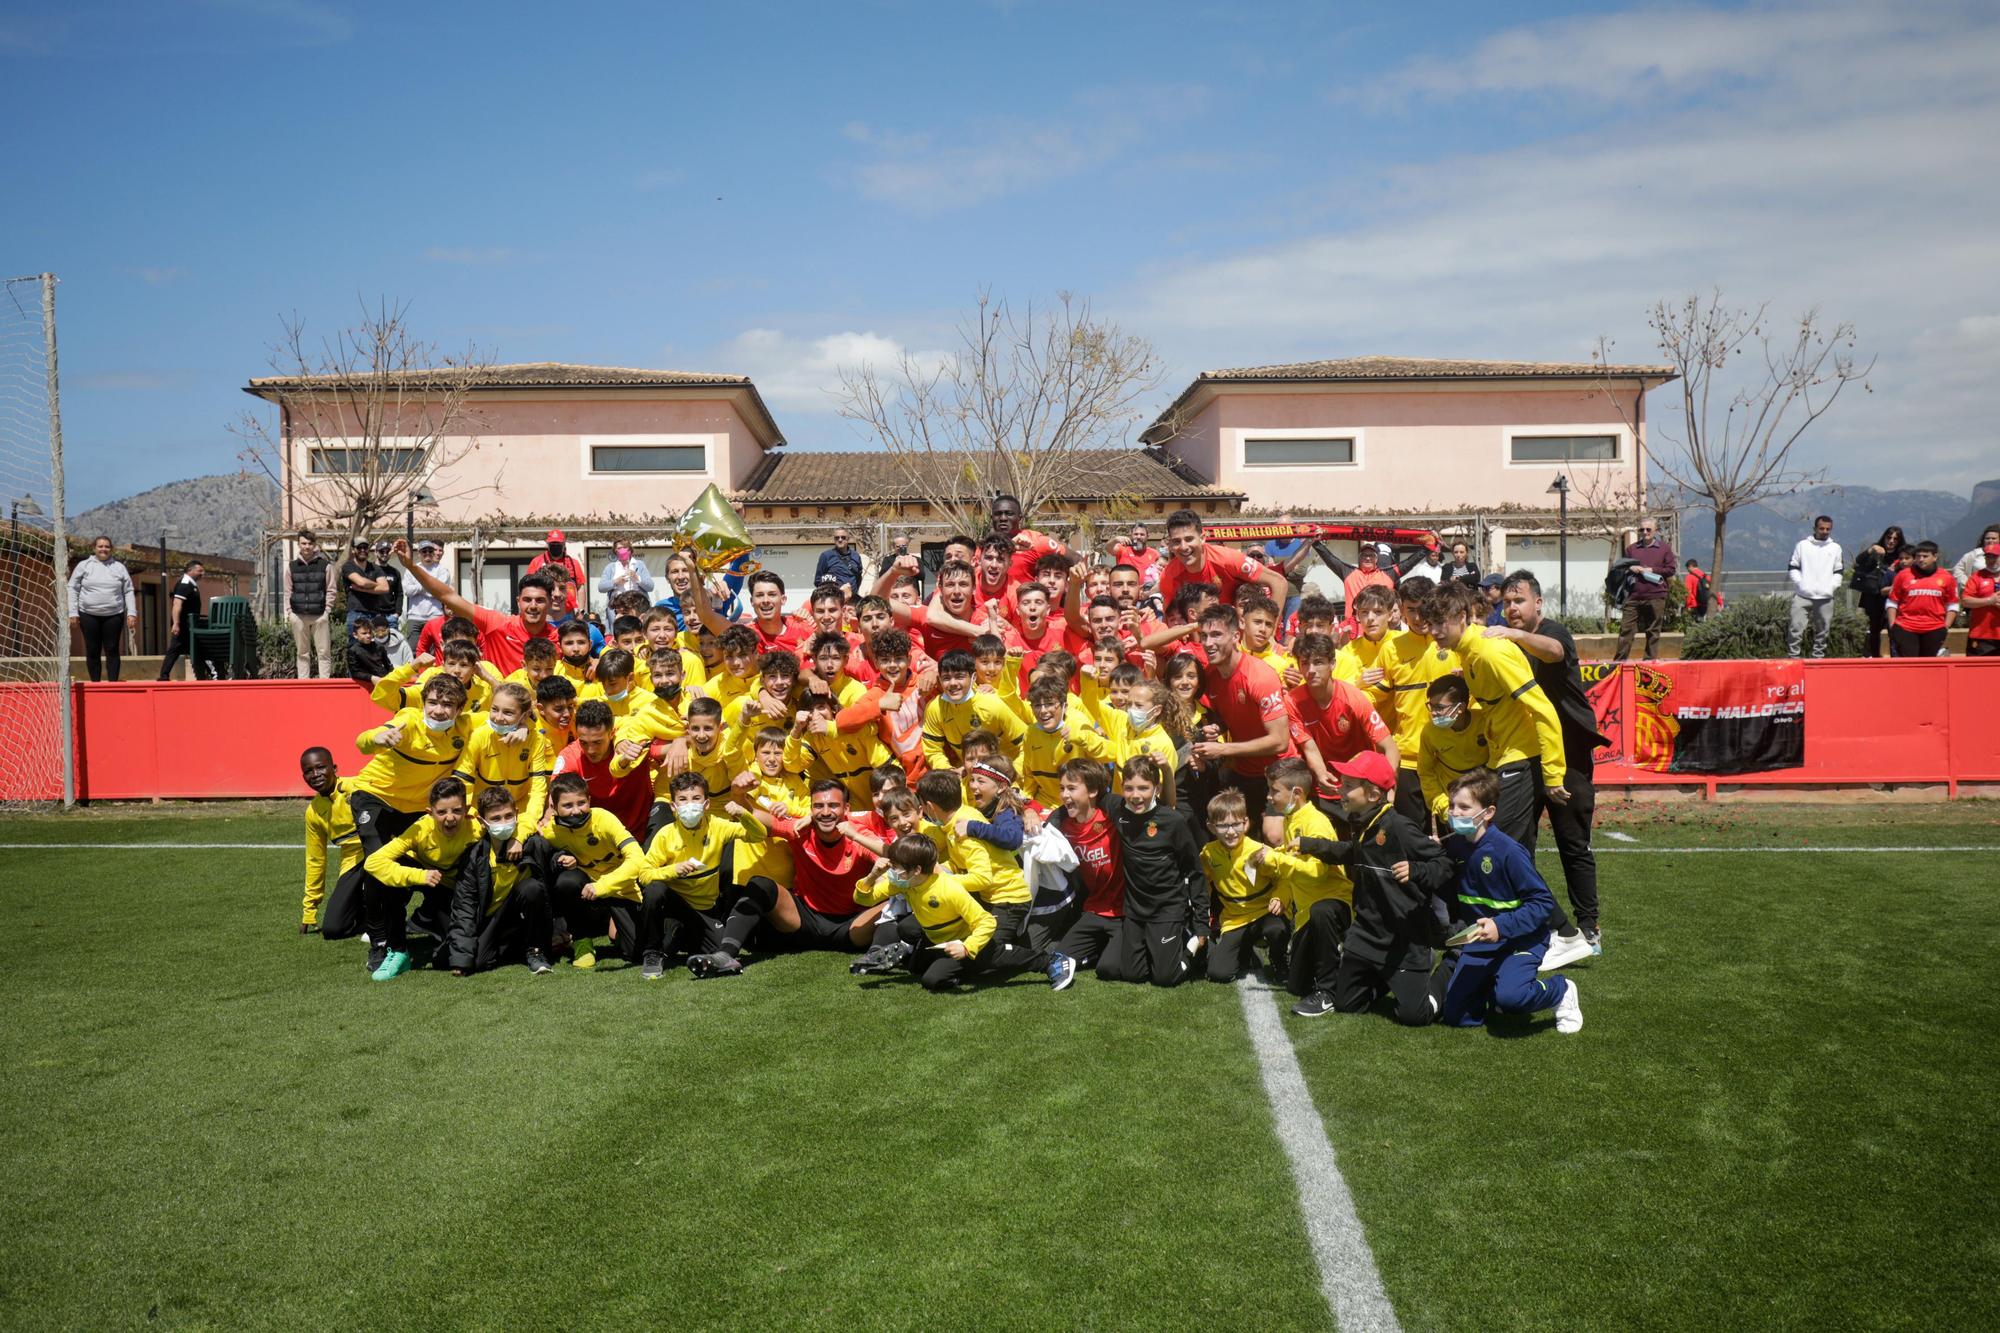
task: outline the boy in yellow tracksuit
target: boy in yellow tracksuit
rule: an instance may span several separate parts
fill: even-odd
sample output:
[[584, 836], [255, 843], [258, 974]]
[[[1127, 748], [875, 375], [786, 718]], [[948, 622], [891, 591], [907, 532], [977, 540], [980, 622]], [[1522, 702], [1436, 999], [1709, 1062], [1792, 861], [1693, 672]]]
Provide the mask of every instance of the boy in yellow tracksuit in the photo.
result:
[[1290, 931], [1288, 902], [1282, 890], [1280, 877], [1260, 867], [1258, 854], [1267, 850], [1263, 844], [1248, 837], [1249, 815], [1243, 792], [1228, 787], [1211, 799], [1207, 809], [1208, 824], [1216, 837], [1202, 847], [1199, 859], [1219, 908], [1219, 930], [1208, 951], [1207, 972], [1209, 981], [1230, 983], [1255, 964], [1255, 946], [1265, 946], [1273, 974], [1283, 974]]
[[946, 651], [938, 662], [938, 694], [925, 706], [922, 743], [927, 770], [957, 769], [963, 759], [961, 746], [967, 734], [980, 728], [993, 732], [1010, 758], [1017, 756], [1025, 728], [1021, 719], [997, 694], [976, 691], [976, 666], [971, 653], [959, 648]]
[[391, 713], [420, 705], [422, 685], [441, 674], [455, 677], [467, 690], [467, 712], [484, 711], [490, 698], [491, 686], [482, 674], [483, 661], [475, 641], [454, 640], [442, 646], [439, 659], [434, 662], [428, 655], [421, 655], [381, 677], [371, 691], [371, 700]]
[[1463, 666], [1457, 654], [1441, 647], [1429, 633], [1423, 609], [1436, 585], [1426, 576], [1414, 575], [1398, 585], [1397, 593], [1405, 628], [1388, 634], [1392, 660], [1386, 681], [1394, 701], [1395, 715], [1382, 714], [1395, 733], [1399, 762], [1396, 809], [1421, 829], [1429, 829], [1427, 800], [1418, 766], [1422, 740], [1429, 718], [1425, 692], [1435, 680], [1458, 674]]
[[1476, 768], [1490, 768], [1491, 746], [1481, 714], [1471, 707], [1469, 688], [1460, 676], [1446, 676], [1431, 683], [1427, 691], [1424, 729], [1421, 735], [1418, 768], [1427, 813], [1443, 825], [1449, 820], [1450, 784]]
[[954, 875], [940, 873], [938, 844], [924, 831], [900, 835], [854, 891], [855, 902], [865, 908], [902, 894], [911, 910], [897, 921], [899, 940], [873, 948], [850, 969], [863, 974], [904, 968], [917, 976], [926, 991], [954, 991], [960, 981], [997, 977], [1032, 968], [1046, 969], [1053, 989], [1065, 989], [1074, 978], [1075, 963], [1057, 954], [1054, 958], [994, 939], [996, 921]]
[[535, 728], [531, 697], [524, 686], [505, 681], [494, 690], [490, 708], [483, 718], [475, 718], [456, 773], [472, 790], [476, 805], [480, 792], [492, 786], [507, 790], [521, 829], [510, 850], [517, 855], [522, 841], [540, 825], [546, 807], [547, 783], [553, 770], [555, 755]]
[[[300, 755], [301, 776], [315, 794], [305, 813], [305, 871], [300, 934], [319, 932], [327, 939], [348, 938], [361, 932], [363, 921], [363, 856], [349, 801], [350, 781], [339, 778], [335, 761], [328, 748], [315, 746]], [[330, 855], [338, 849], [338, 866], [330, 868]]]
[[[1331, 996], [1340, 966], [1342, 944], [1352, 920], [1353, 886], [1343, 866], [1273, 847], [1258, 860], [1280, 884], [1291, 908], [1292, 931], [1285, 981], [1290, 992], [1303, 1000], [1320, 993]], [[1284, 844], [1290, 848], [1302, 837], [1335, 840], [1339, 836], [1331, 821], [1315, 800], [1317, 781], [1308, 762], [1293, 756], [1274, 763], [1266, 774], [1272, 808], [1283, 815]]]
[[839, 729], [835, 721], [839, 703], [832, 695], [816, 692], [807, 696], [803, 718], [796, 722], [786, 754], [786, 766], [815, 778], [824, 777], [841, 782], [847, 789], [851, 805], [866, 806], [870, 800], [869, 773], [890, 757], [873, 723], [847, 732]]
[[[912, 790], [925, 809], [923, 830], [933, 839], [956, 879], [996, 917], [997, 938], [1004, 943], [1015, 943], [1024, 936], [1033, 896], [1016, 854], [1022, 838], [1020, 817], [1009, 809], [1004, 818], [996, 819], [1000, 812], [965, 803], [962, 779], [950, 773], [926, 773]], [[967, 780], [974, 784], [974, 791], [991, 802], [999, 780], [983, 765], [968, 768]]]
[[[737, 975], [744, 969], [737, 955], [759, 923], [777, 905], [778, 885], [760, 875], [732, 884], [724, 851], [732, 845], [766, 842], [765, 826], [732, 802], [726, 808], [731, 816], [712, 815], [705, 782], [697, 773], [683, 772], [671, 780], [672, 819], [654, 834], [645, 853], [649, 869], [642, 873], [641, 893], [649, 898], [658, 887], [670, 891], [663, 910], [678, 926], [673, 944], [685, 942], [688, 970], [697, 979]], [[650, 980], [663, 976], [669, 941], [663, 939], [658, 950], [644, 955], [642, 975]]]
[[1061, 803], [1060, 771], [1063, 764], [1078, 757], [1109, 761], [1111, 748], [1105, 737], [1072, 715], [1070, 694], [1064, 681], [1053, 676], [1040, 676], [1031, 683], [1026, 697], [1035, 723], [1024, 736], [1017, 765], [1021, 775], [1021, 786], [1030, 799], [1051, 810]]
[[596, 968], [595, 941], [615, 919], [620, 950], [629, 963], [641, 961], [649, 938], [656, 950], [664, 922], [664, 897], [657, 897], [649, 936], [641, 920], [642, 896], [638, 880], [647, 868], [643, 851], [613, 814], [592, 807], [588, 784], [581, 773], [562, 773], [550, 782], [551, 823], [547, 833], [554, 879], [550, 887], [554, 912], [572, 938], [572, 966], [586, 970]]
[[[406, 973], [411, 965], [405, 914], [412, 891], [426, 889], [427, 902], [448, 903], [483, 830], [469, 814], [465, 785], [453, 775], [437, 779], [428, 795], [427, 812], [401, 833], [368, 856], [365, 865], [369, 881], [366, 891], [370, 940], [386, 945], [383, 961], [371, 972], [371, 980], [386, 981]], [[441, 946], [436, 960], [444, 961]]]

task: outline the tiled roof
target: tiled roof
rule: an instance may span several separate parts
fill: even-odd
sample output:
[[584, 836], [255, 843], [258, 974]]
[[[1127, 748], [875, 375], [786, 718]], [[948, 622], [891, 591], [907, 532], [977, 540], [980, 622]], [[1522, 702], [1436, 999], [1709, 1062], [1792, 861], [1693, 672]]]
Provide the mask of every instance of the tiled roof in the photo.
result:
[[[478, 388], [619, 387], [749, 386], [748, 376], [665, 370], [582, 365], [551, 362], [499, 364], [484, 368], [472, 384]], [[253, 378], [250, 383], [251, 390], [295, 388], [330, 378], [322, 376], [274, 376]], [[415, 385], [456, 372], [441, 371], [418, 371], [396, 378], [397, 382]]]
[[[738, 499], [757, 503], [914, 500], [922, 498], [909, 463], [886, 451], [814, 452], [787, 450], [768, 454], [738, 494]], [[1106, 449], [1078, 453], [1078, 483], [1056, 499], [1082, 501], [1126, 496], [1152, 498], [1241, 498], [1243, 493], [1212, 485], [1184, 464], [1155, 449]], [[942, 459], [932, 466], [947, 466]]]
[[1168, 425], [1205, 388], [1228, 384], [1339, 383], [1405, 383], [1506, 380], [1529, 381], [1567, 381], [1640, 380], [1663, 384], [1678, 377], [1673, 367], [1662, 364], [1617, 364], [1443, 359], [1382, 356], [1366, 356], [1203, 371], [1139, 437], [1147, 443], [1164, 443]]

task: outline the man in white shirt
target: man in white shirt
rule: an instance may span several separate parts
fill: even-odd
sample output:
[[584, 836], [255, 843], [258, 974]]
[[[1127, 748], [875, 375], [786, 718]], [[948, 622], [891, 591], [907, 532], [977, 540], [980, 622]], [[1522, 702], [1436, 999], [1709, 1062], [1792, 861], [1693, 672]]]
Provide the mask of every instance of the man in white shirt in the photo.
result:
[[[446, 610], [437, 598], [419, 584], [409, 590], [403, 610], [402, 636], [410, 645], [415, 643], [428, 623], [444, 615]], [[417, 565], [433, 578], [448, 585], [455, 585], [455, 580], [444, 561], [441, 543], [432, 539], [425, 539], [416, 544]]]
[[1797, 542], [1787, 567], [1794, 589], [1787, 651], [1792, 658], [1801, 656], [1809, 635], [1808, 623], [1817, 628], [1811, 656], [1824, 658], [1830, 637], [1833, 600], [1841, 584], [1844, 562], [1840, 545], [1832, 541], [1833, 520], [1824, 514], [1814, 519], [1812, 537]]

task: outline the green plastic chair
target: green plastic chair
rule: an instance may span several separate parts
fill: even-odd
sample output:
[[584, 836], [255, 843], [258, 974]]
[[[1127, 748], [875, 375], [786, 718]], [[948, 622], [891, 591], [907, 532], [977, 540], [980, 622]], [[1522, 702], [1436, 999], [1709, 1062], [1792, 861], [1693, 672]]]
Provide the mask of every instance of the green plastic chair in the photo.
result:
[[257, 659], [255, 622], [248, 600], [242, 597], [218, 597], [211, 602], [208, 615], [196, 624], [190, 633], [195, 674], [230, 679], [254, 678]]

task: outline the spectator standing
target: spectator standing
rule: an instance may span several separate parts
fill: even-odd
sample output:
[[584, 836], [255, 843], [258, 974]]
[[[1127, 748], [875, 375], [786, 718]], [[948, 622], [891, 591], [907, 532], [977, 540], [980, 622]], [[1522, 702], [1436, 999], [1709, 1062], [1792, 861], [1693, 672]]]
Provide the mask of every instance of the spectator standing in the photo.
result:
[[1696, 559], [1689, 558], [1685, 563], [1686, 608], [1692, 619], [1698, 622], [1705, 620], [1712, 606], [1719, 609], [1726, 603], [1707, 572], [1701, 570]]
[[1858, 594], [1859, 608], [1866, 619], [1867, 627], [1863, 656], [1871, 658], [1880, 657], [1882, 639], [1888, 624], [1886, 609], [1888, 591], [1897, 571], [1899, 560], [1905, 553], [1906, 539], [1900, 526], [1891, 525], [1885, 529], [1879, 541], [1859, 554], [1854, 563], [1850, 586]]
[[1972, 569], [1962, 587], [1960, 606], [1968, 612], [1968, 657], [2000, 657], [2000, 535], [1995, 535], [1982, 547], [1980, 564]]
[[1954, 575], [1938, 566], [1939, 551], [1935, 542], [1923, 541], [1914, 548], [1914, 563], [1898, 572], [1891, 585], [1888, 600], [1889, 638], [1893, 657], [1930, 657], [1943, 655], [1948, 628], [1958, 608], [1958, 586]]
[[815, 566], [814, 585], [831, 584], [839, 586], [847, 598], [854, 599], [862, 585], [862, 560], [858, 551], [854, 548], [849, 530], [844, 525], [834, 532], [832, 546], [822, 551]]
[[1470, 560], [1469, 547], [1465, 540], [1453, 541], [1450, 550], [1450, 559], [1444, 566], [1442, 581], [1455, 581], [1476, 590], [1481, 586], [1481, 573], [1478, 565]]
[[1659, 639], [1666, 616], [1668, 584], [1677, 570], [1677, 561], [1671, 546], [1658, 535], [1657, 521], [1646, 518], [1639, 526], [1637, 540], [1625, 549], [1625, 557], [1635, 562], [1633, 584], [1622, 611], [1615, 660], [1625, 660], [1629, 655], [1635, 634], [1642, 631], [1645, 636], [1644, 658], [1648, 660], [1657, 659]]
[[548, 531], [545, 538], [545, 549], [531, 560], [526, 570], [527, 576], [546, 571], [552, 578], [558, 568], [568, 573], [568, 581], [559, 594], [564, 599], [556, 604], [573, 613], [582, 609], [577, 602], [577, 589], [583, 585], [584, 571], [576, 558], [567, 553], [566, 538], [563, 531], [557, 529]]
[[1839, 543], [1832, 541], [1833, 519], [1823, 514], [1813, 520], [1812, 536], [1797, 542], [1787, 568], [1794, 589], [1787, 649], [1789, 657], [1802, 657], [1808, 640], [1812, 638], [1811, 656], [1823, 659], [1830, 639], [1833, 599], [1840, 586], [1845, 559]]
[[394, 624], [402, 614], [405, 596], [404, 580], [391, 562], [392, 554], [392, 543], [386, 539], [378, 539], [373, 548], [375, 564], [389, 585], [382, 599], [380, 614]]
[[1485, 577], [1479, 585], [1480, 596], [1488, 609], [1484, 623], [1487, 627], [1506, 625], [1503, 601], [1505, 576], [1496, 573]]
[[1434, 548], [1426, 548], [1417, 562], [1402, 573], [1399, 582], [1419, 577], [1428, 578], [1434, 586], [1441, 586], [1445, 581], [1445, 569], [1439, 551]]
[[288, 619], [296, 650], [296, 675], [300, 680], [331, 676], [330, 619], [337, 589], [330, 561], [318, 545], [316, 534], [310, 530], [298, 533], [295, 557], [287, 564], [285, 594]]
[[[404, 604], [403, 639], [412, 644], [419, 642], [428, 624], [445, 616], [444, 605], [419, 582], [413, 589], [407, 591]], [[416, 545], [417, 564], [432, 578], [447, 585], [455, 583], [450, 571], [444, 563], [441, 544], [435, 539], [424, 539]]]
[[[1393, 595], [1397, 579], [1379, 567], [1381, 551], [1374, 542], [1362, 542], [1359, 548], [1356, 566], [1345, 572], [1343, 582], [1346, 604], [1351, 608], [1359, 591], [1370, 584], [1378, 584], [1390, 589]], [[1497, 605], [1497, 585], [1493, 602]]]
[[1974, 572], [1983, 567], [1985, 554], [1991, 544], [2000, 543], [2000, 525], [1989, 524], [1982, 531], [1979, 541], [1959, 558], [1953, 569], [1954, 576], [1962, 589]]
[[339, 583], [346, 596], [346, 630], [350, 638], [359, 617], [383, 614], [390, 588], [387, 572], [373, 561], [373, 549], [365, 537], [357, 537], [352, 546], [349, 559], [339, 568]]
[[614, 560], [606, 567], [597, 587], [608, 598], [622, 592], [636, 590], [651, 598], [655, 585], [655, 580], [643, 559], [636, 558], [630, 540], [618, 540], [614, 546]]
[[[195, 560], [187, 563], [181, 576], [172, 589], [169, 617], [169, 633], [161, 669], [157, 680], [169, 681], [182, 657], [191, 657], [191, 634], [195, 621], [201, 613], [202, 597], [199, 581], [203, 573], [201, 561]], [[198, 675], [190, 659], [190, 677]]]
[[1140, 572], [1142, 588], [1150, 589], [1157, 584], [1164, 554], [1160, 548], [1149, 544], [1147, 527], [1142, 523], [1134, 523], [1130, 529], [1127, 541], [1113, 544], [1112, 555], [1115, 563], [1129, 564]]
[[[1280, 625], [1290, 624], [1304, 595], [1309, 549], [1309, 543], [1304, 537], [1286, 539], [1274, 539], [1266, 542], [1263, 547], [1266, 565], [1279, 571], [1286, 578], [1287, 593], [1281, 612]], [[1288, 524], [1295, 521], [1295, 515], [1288, 511], [1280, 516], [1278, 522]]]
[[91, 555], [78, 562], [69, 576], [70, 621], [79, 629], [84, 643], [89, 678], [93, 683], [105, 678], [102, 673], [108, 668], [108, 680], [119, 681], [122, 663], [121, 652], [126, 631], [137, 626], [135, 589], [128, 568], [113, 557], [114, 545], [108, 536], [101, 535], [93, 539]]

